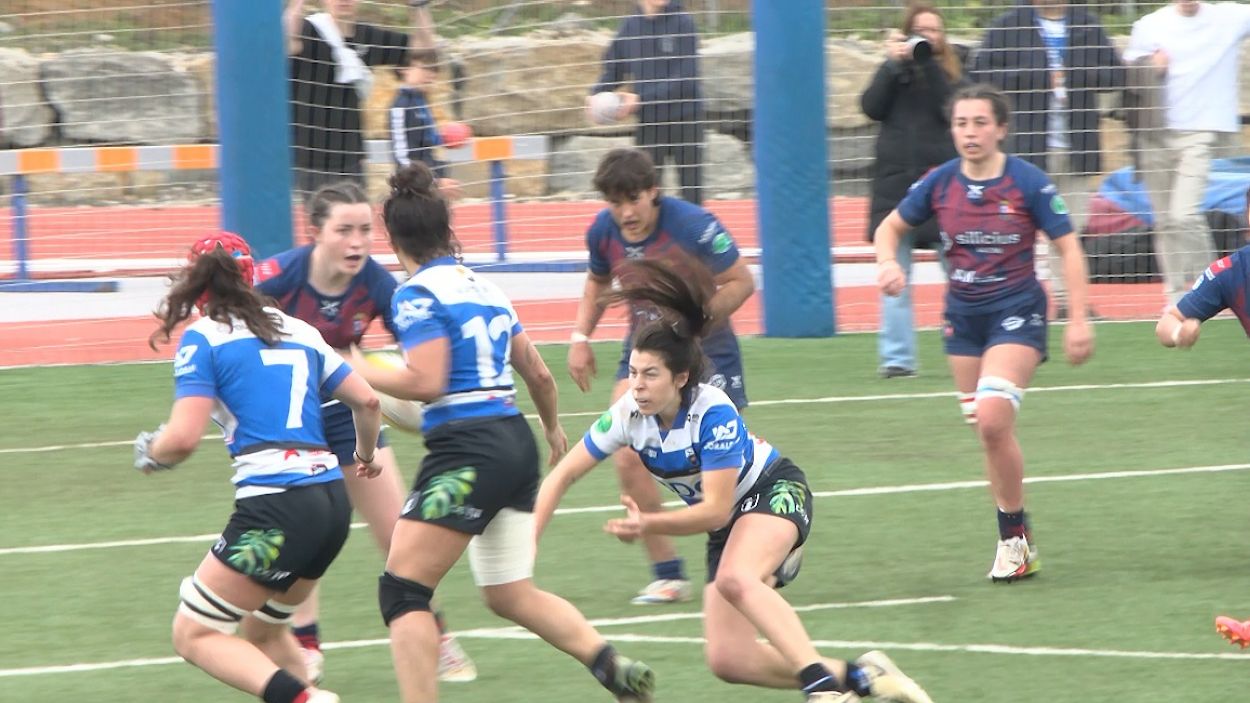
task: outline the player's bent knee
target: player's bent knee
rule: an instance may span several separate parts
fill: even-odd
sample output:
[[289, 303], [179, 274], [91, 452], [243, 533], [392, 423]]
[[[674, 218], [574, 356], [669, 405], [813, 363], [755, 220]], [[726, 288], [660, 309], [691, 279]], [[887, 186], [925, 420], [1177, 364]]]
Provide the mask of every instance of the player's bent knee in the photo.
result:
[[393, 620], [409, 612], [432, 612], [431, 601], [433, 597], [433, 589], [414, 581], [395, 576], [386, 570], [379, 578], [378, 596], [380, 609], [384, 623], [388, 628]]
[[721, 597], [731, 604], [737, 605], [745, 600], [754, 582], [763, 582], [747, 573], [728, 570], [721, 570], [717, 575], [714, 582], [714, 586]]
[[1009, 380], [998, 376], [982, 376], [978, 381], [976, 395], [976, 404], [983, 407], [985, 400], [992, 398], [1008, 400], [1011, 404], [1013, 409], [1018, 412], [1024, 395], [1024, 390]]
[[216, 594], [194, 576], [189, 576], [182, 581], [179, 591], [180, 599], [178, 613], [190, 620], [222, 634], [233, 635], [237, 632], [240, 621], [248, 612], [231, 604]]
[[743, 676], [744, 661], [741, 652], [737, 652], [730, 646], [724, 644], [716, 645], [709, 643], [705, 648], [705, 658], [709, 671], [719, 679], [728, 683], [748, 683]]

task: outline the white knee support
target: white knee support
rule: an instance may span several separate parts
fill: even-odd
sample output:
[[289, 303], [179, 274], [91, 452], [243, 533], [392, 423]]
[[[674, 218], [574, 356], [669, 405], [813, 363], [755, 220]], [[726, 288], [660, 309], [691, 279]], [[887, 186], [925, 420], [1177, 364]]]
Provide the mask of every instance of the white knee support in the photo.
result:
[[182, 580], [179, 593], [181, 601], [178, 611], [196, 622], [209, 628], [227, 635], [235, 634], [246, 611], [229, 603], [214, 593], [193, 575]]
[[994, 376], [982, 376], [978, 381], [976, 396], [977, 403], [986, 398], [1001, 398], [1010, 401], [1014, 409], [1018, 412], [1024, 395], [1024, 390], [1005, 378]]
[[259, 609], [252, 613], [259, 621], [275, 625], [282, 625], [288, 623], [297, 609], [298, 605], [281, 603], [271, 599]]
[[499, 511], [481, 535], [473, 537], [468, 548], [470, 564], [475, 583], [479, 587], [502, 585], [532, 578], [534, 566], [534, 554], [532, 550], [532, 539], [534, 520], [533, 513], [504, 508]]

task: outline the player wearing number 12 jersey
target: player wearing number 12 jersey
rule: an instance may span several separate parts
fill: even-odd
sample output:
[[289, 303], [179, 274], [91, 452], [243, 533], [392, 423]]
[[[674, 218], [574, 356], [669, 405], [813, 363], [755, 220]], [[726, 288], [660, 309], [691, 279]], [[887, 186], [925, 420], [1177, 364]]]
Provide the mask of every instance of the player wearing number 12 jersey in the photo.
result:
[[[376, 478], [382, 467], [372, 461], [381, 421], [377, 396], [311, 326], [264, 305], [264, 299], [251, 288], [252, 258], [245, 240], [225, 232], [195, 243], [188, 265], [178, 274], [158, 313], [162, 323], [151, 342], [162, 341], [198, 307], [203, 316], [185, 329], [174, 362], [175, 400], [168, 422], [155, 433], [141, 433], [135, 443], [135, 467], [145, 473], [171, 468], [193, 452], [210, 417], [222, 430], [234, 467], [235, 509], [218, 541], [180, 589], [181, 602], [172, 625], [175, 651], [223, 682], [271, 703], [337, 703], [337, 695], [307, 687], [303, 659], [286, 629], [288, 620], [336, 557], [348, 535], [351, 513], [338, 460], [329, 449], [322, 428], [320, 393], [331, 394], [351, 407], [355, 420], [355, 472], [362, 477]], [[244, 616], [251, 614], [257, 620], [246, 628], [247, 643], [232, 638]]]
[[382, 210], [391, 245], [410, 278], [397, 289], [392, 302], [392, 321], [407, 360], [407, 368], [389, 369], [360, 365], [372, 386], [392, 396], [426, 402], [423, 432], [428, 451], [396, 527], [378, 593], [383, 620], [388, 625], [401, 698], [406, 703], [436, 700], [438, 634], [429, 603], [436, 587], [467, 547], [472, 575], [490, 609], [526, 628], [583, 662], [603, 685], [620, 699], [649, 701], [655, 675], [644, 665], [616, 654], [572, 604], [533, 585], [533, 504], [539, 478], [539, 453], [529, 425], [515, 405], [514, 368], [524, 380], [544, 428], [553, 461], [565, 452], [568, 443], [558, 420], [556, 383], [524, 330], [510, 301], [496, 286], [457, 262], [458, 245], [451, 233], [450, 212], [429, 168], [418, 162], [402, 169], [390, 178], [391, 193]]

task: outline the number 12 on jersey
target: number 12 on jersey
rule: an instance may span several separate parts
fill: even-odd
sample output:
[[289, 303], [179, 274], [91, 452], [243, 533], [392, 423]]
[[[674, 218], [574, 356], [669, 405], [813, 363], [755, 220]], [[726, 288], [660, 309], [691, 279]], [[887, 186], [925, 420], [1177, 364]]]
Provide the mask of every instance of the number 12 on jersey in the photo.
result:
[[508, 333], [511, 327], [511, 317], [507, 314], [500, 314], [492, 318], [488, 323], [483, 316], [475, 316], [462, 324], [461, 331], [464, 338], [473, 340], [476, 348], [476, 360], [481, 387], [488, 388], [512, 385], [512, 379], [508, 363], [510, 357], [511, 337]]

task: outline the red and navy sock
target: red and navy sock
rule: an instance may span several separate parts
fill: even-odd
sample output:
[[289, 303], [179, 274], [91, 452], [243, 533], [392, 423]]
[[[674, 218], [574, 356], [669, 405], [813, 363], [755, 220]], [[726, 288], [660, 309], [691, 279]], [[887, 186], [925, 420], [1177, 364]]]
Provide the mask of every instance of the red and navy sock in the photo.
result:
[[305, 703], [309, 697], [309, 691], [304, 683], [285, 670], [279, 669], [271, 678], [266, 685], [261, 697], [264, 703]]
[[319, 628], [317, 623], [314, 622], [308, 625], [297, 627], [293, 627], [292, 631], [302, 648], [309, 649], [320, 650]]
[[1026, 513], [1023, 508], [1018, 511], [1009, 513], [999, 509], [997, 512], [997, 516], [1000, 535], [1000, 539], [1007, 540], [1016, 537], [1029, 538], [1030, 532]]

